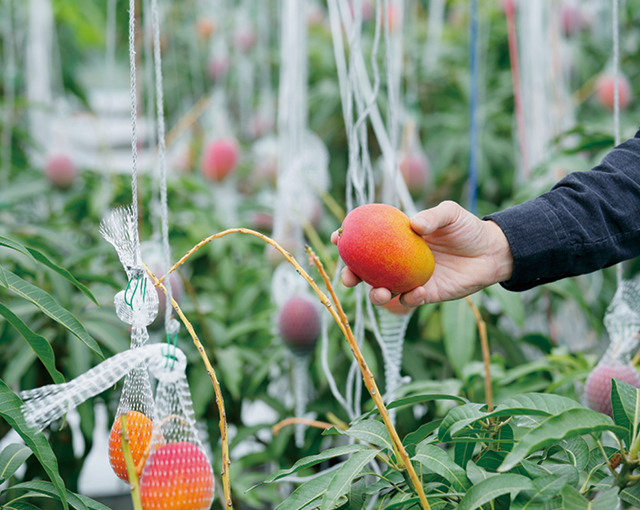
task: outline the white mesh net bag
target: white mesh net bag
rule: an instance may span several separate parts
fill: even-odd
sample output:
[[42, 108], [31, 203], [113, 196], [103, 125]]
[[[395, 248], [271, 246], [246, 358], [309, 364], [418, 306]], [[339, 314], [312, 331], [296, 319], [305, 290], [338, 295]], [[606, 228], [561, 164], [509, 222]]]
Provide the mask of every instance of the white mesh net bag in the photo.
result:
[[186, 359], [181, 351], [176, 349], [175, 361], [167, 358], [163, 366], [157, 365], [151, 368], [153, 374], [158, 380], [156, 395], [157, 420], [154, 424], [151, 446], [151, 453], [147, 459], [140, 478], [140, 493], [143, 510], [148, 510], [172, 508], [183, 510], [209, 510], [214, 497], [214, 479], [211, 464], [206, 455], [198, 434], [190, 392], [185, 373]]
[[[156, 317], [158, 310], [158, 295], [141, 262], [140, 246], [137, 240], [136, 218], [130, 208], [120, 208], [111, 212], [100, 225], [100, 232], [107, 241], [114, 246], [129, 279], [127, 288], [117, 293], [114, 299], [116, 313], [121, 320], [131, 326], [131, 348], [135, 349], [145, 345], [149, 338], [147, 327]], [[121, 447], [120, 432], [120, 416], [126, 414], [128, 419], [135, 423], [136, 438], [134, 442], [140, 448], [132, 448], [134, 463], [140, 467], [151, 438], [152, 424], [155, 418], [155, 411], [152, 391], [147, 367], [144, 361], [127, 374], [113, 425], [110, 432], [109, 455], [111, 466], [118, 477], [127, 481], [128, 475]]]
[[640, 389], [640, 376], [631, 362], [631, 357], [638, 344], [638, 335], [640, 331], [640, 287], [636, 281], [622, 279], [604, 317], [604, 323], [610, 338], [610, 344], [603, 356], [588, 377], [585, 384], [584, 399], [587, 406], [598, 411], [612, 416], [611, 397], [612, 378], [619, 379]]

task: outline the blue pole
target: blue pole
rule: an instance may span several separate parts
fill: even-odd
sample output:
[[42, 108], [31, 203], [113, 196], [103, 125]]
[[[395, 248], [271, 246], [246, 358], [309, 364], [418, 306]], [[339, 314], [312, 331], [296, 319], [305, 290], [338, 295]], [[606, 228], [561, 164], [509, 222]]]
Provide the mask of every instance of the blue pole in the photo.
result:
[[469, 136], [469, 150], [468, 207], [471, 212], [477, 214], [478, 158], [478, 49], [478, 0], [470, 0], [470, 33], [469, 52], [470, 86], [469, 115], [470, 119]]

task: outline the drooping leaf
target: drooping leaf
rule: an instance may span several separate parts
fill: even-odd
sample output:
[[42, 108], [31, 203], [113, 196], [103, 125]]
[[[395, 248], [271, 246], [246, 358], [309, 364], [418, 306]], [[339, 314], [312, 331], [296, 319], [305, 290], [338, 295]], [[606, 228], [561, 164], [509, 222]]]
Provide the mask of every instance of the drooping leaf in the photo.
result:
[[49, 294], [19, 277], [10, 271], [4, 270], [10, 289], [42, 310], [48, 316], [65, 327], [93, 351], [102, 359], [105, 359], [98, 345], [76, 318], [69, 312], [58, 304]]
[[329, 485], [323, 498], [320, 510], [329, 510], [333, 509], [339, 498], [347, 493], [352, 482], [373, 458], [377, 455], [378, 451], [374, 450], [356, 452], [348, 459], [342, 467], [335, 472], [334, 476]]
[[466, 463], [466, 473], [468, 478], [474, 486], [482, 481], [494, 476], [498, 476], [498, 473], [489, 472], [476, 465], [476, 463], [471, 460]]
[[348, 430], [344, 431], [344, 434], [364, 442], [372, 444], [381, 448], [388, 449], [391, 453], [393, 450], [393, 445], [388, 431], [386, 427], [382, 422], [375, 420], [364, 420], [358, 422], [351, 426]]
[[583, 408], [573, 408], [565, 411], [561, 414], [549, 417], [525, 435], [521, 439], [507, 456], [499, 469], [500, 472], [508, 471], [528, 455], [534, 451], [551, 445], [562, 439], [566, 439], [584, 434], [597, 433], [608, 430], [617, 434], [626, 432], [623, 428], [616, 426], [609, 417], [598, 412]]
[[438, 437], [441, 443], [451, 439], [453, 430], [457, 432], [467, 426], [477, 421], [486, 417], [488, 414], [480, 410], [485, 406], [483, 404], [472, 403], [456, 407], [449, 411], [441, 423], [438, 433]]
[[36, 457], [46, 472], [50, 479], [57, 495], [61, 500], [65, 510], [69, 510], [65, 496], [66, 489], [63, 481], [59, 474], [57, 460], [52, 450], [43, 433], [33, 429], [27, 425], [20, 410], [22, 402], [1, 379], [0, 382], [0, 414], [7, 422], [20, 436]]
[[[422, 403], [431, 401], [444, 400], [451, 400], [463, 404], [468, 403], [468, 400], [462, 397], [456, 395], [437, 393], [432, 394], [423, 394], [413, 395], [395, 400], [391, 402], [387, 405], [387, 409], [397, 409]], [[378, 409], [375, 408], [357, 418], [356, 421], [366, 419], [378, 413]]]
[[570, 485], [566, 485], [562, 490], [563, 508], [566, 510], [615, 510], [618, 506], [618, 492], [616, 488], [608, 490], [593, 501], [588, 500], [578, 492], [575, 488]]
[[532, 481], [527, 477], [515, 474], [506, 474], [498, 476], [491, 477], [471, 487], [463, 498], [458, 506], [458, 510], [473, 510], [505, 494], [517, 495], [520, 491], [527, 490], [534, 490], [535, 488]]
[[57, 369], [55, 365], [55, 357], [53, 349], [49, 343], [45, 338], [31, 330], [24, 322], [7, 307], [0, 303], [0, 313], [8, 323], [12, 325], [28, 343], [33, 351], [40, 360], [52, 378], [55, 384], [61, 384], [65, 382], [63, 375]]
[[284, 501], [276, 507], [276, 510], [298, 510], [305, 507], [311, 503], [319, 499], [326, 491], [329, 484], [333, 478], [334, 472], [326, 472], [313, 479], [306, 482], [301, 485]]
[[366, 496], [366, 491], [367, 487], [364, 479], [360, 479], [350, 485], [347, 495], [350, 510], [363, 510]]
[[60, 275], [72, 284], [93, 301], [97, 305], [99, 305], [96, 299], [88, 288], [77, 280], [68, 270], [52, 262], [48, 257], [38, 250], [24, 246], [17, 242], [3, 236], [0, 236], [0, 246], [8, 247], [18, 251], [26, 255], [36, 261], [41, 263], [47, 267]]
[[636, 484], [632, 486], [624, 489], [619, 493], [620, 499], [630, 504], [635, 507], [639, 507], [640, 503], [640, 484]]
[[315, 465], [326, 460], [345, 455], [353, 454], [362, 451], [370, 451], [371, 449], [365, 445], [357, 444], [352, 444], [328, 449], [319, 454], [300, 459], [290, 468], [279, 470], [267, 477], [263, 483], [270, 483], [301, 470]]
[[[77, 510], [110, 510], [108, 507], [83, 495], [77, 494], [65, 489], [65, 495], [63, 504], [67, 504]], [[12, 489], [22, 489], [42, 494], [59, 499], [60, 497], [52, 483], [47, 481], [28, 481], [12, 486]]]
[[23, 444], [12, 443], [3, 449], [0, 453], [0, 484], [1, 484], [16, 472], [16, 471], [27, 459], [32, 453], [31, 449], [27, 446]]
[[409, 445], [416, 445], [423, 441], [427, 437], [433, 433], [441, 424], [442, 420], [435, 420], [435, 421], [421, 425], [418, 429], [412, 432], [407, 434], [403, 440], [403, 444], [405, 447]]
[[524, 324], [525, 313], [522, 298], [516, 294], [508, 291], [499, 285], [493, 285], [484, 289], [488, 294], [495, 298], [499, 302], [504, 314], [514, 321], [520, 327]]
[[613, 378], [611, 390], [611, 400], [614, 422], [618, 425], [628, 430], [628, 434], [621, 438], [629, 445], [630, 443], [630, 438], [634, 438], [638, 432], [638, 428], [640, 424], [640, 390], [623, 381]]
[[456, 491], [460, 492], [464, 492], [471, 484], [466, 475], [465, 470], [453, 461], [446, 452], [436, 446], [428, 444], [422, 443], [416, 448], [416, 454], [413, 458], [413, 460], [420, 462], [426, 471], [435, 473], [443, 477], [452, 484], [452, 488]]
[[477, 328], [475, 318], [469, 305], [465, 299], [461, 299], [454, 301], [448, 301], [441, 304], [441, 316], [443, 328], [443, 337], [446, 355], [448, 359], [457, 375], [461, 376], [464, 366], [473, 359], [476, 341], [476, 336]]
[[3, 506], [3, 510], [40, 510], [39, 508], [21, 499], [17, 499], [7, 503]]

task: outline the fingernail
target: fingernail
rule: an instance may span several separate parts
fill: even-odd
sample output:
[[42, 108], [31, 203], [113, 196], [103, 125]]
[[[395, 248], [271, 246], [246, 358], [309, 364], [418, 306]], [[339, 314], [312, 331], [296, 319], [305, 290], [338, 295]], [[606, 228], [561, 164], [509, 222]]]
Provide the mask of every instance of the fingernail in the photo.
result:
[[378, 290], [376, 290], [375, 292], [374, 290], [373, 296], [376, 302], [379, 303], [382, 301], [382, 297], [381, 295], [382, 291]]

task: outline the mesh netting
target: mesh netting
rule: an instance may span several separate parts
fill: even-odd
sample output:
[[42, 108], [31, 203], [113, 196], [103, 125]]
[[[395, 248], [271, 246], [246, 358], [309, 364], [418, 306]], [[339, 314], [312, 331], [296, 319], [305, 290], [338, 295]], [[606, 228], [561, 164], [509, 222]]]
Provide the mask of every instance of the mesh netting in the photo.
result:
[[140, 494], [143, 508], [147, 510], [173, 508], [196, 510], [204, 510], [210, 508], [214, 495], [214, 479], [211, 464], [205, 453], [198, 434], [191, 396], [185, 373], [186, 359], [182, 351], [175, 349], [175, 360], [167, 360], [163, 366], [157, 364], [149, 368], [158, 380], [156, 396], [157, 419], [154, 424], [150, 448], [152, 452], [144, 465], [140, 480]]

